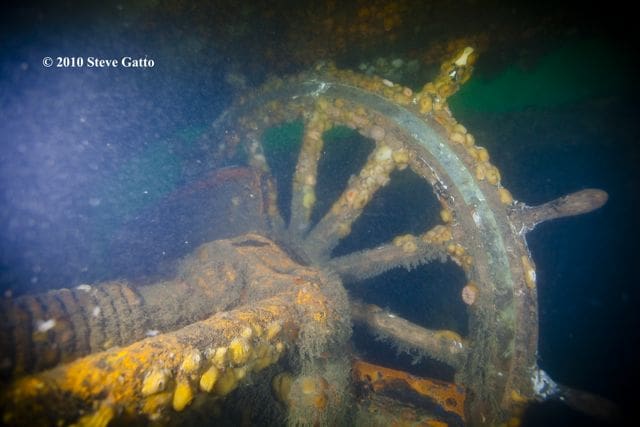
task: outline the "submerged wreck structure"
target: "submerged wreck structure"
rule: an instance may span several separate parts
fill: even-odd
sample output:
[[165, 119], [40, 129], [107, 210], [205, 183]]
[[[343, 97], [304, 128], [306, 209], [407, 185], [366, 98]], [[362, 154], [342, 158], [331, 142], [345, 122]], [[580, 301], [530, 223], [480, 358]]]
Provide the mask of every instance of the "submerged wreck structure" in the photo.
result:
[[[246, 166], [227, 174], [249, 191], [229, 196], [230, 221], [239, 210], [253, 224], [237, 237], [207, 242], [183, 260], [178, 274], [172, 279], [137, 287], [124, 281], [87, 285], [5, 300], [0, 314], [0, 339], [3, 363], [2, 418], [5, 425], [53, 425], [184, 424], [339, 425], [516, 426], [528, 403], [560, 396], [564, 391], [536, 365], [538, 319], [535, 266], [526, 244], [526, 234], [540, 222], [588, 212], [605, 204], [607, 193], [596, 189], [584, 190], [535, 207], [513, 199], [488, 153], [452, 114], [446, 101], [471, 75], [476, 52], [467, 47], [442, 64], [439, 75], [417, 92], [384, 79], [340, 70], [327, 63], [287, 80], [274, 79], [252, 95], [243, 96], [215, 122], [210, 135], [220, 142], [218, 156], [246, 155]], [[344, 287], [392, 270], [448, 260], [454, 262], [466, 277], [460, 296], [468, 312], [468, 331], [426, 329], [367, 301], [352, 299]], [[436, 224], [425, 224], [422, 234], [402, 234], [376, 247], [334, 257], [333, 252], [379, 191], [407, 169], [430, 186], [439, 205]], [[336, 200], [316, 222], [313, 215], [321, 196], [316, 189], [325, 133], [338, 127], [347, 127], [372, 142], [372, 149]], [[456, 371], [452, 383], [414, 376], [392, 366], [378, 366], [352, 354], [351, 324], [359, 324], [401, 347], [441, 362]], [[295, 120], [302, 123], [304, 133], [288, 199], [278, 191], [263, 145], [264, 132]], [[291, 201], [288, 216], [282, 212], [282, 200]]]

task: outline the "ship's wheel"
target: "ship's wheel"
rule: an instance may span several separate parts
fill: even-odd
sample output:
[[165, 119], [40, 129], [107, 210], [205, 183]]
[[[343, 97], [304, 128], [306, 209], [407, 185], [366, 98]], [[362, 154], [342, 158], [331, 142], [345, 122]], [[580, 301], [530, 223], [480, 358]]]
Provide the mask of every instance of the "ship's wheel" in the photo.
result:
[[[283, 243], [309, 264], [338, 273], [346, 284], [376, 276], [398, 267], [453, 260], [464, 272], [467, 281], [459, 296], [468, 307], [468, 336], [447, 330], [429, 330], [363, 301], [351, 301], [352, 317], [405, 348], [412, 349], [452, 366], [456, 372], [456, 381], [467, 389], [466, 416], [469, 423], [494, 425], [507, 419], [519, 405], [551, 392], [553, 384], [536, 365], [538, 318], [535, 266], [526, 244], [526, 233], [545, 220], [587, 212], [604, 204], [608, 196], [601, 190], [584, 190], [535, 208], [515, 200], [501, 182], [501, 176], [485, 148], [453, 116], [446, 101], [470, 76], [474, 59], [474, 50], [468, 47], [443, 64], [437, 78], [417, 92], [379, 77], [368, 77], [348, 71], [340, 71], [329, 65], [319, 65], [314, 71], [286, 80], [273, 80], [256, 93], [238, 101], [214, 126], [214, 133], [223, 137], [223, 150], [243, 149], [250, 165], [271, 173], [270, 158], [263, 145], [265, 132], [295, 122], [302, 127], [302, 138], [290, 192], [279, 183], [284, 196], [273, 189], [267, 214], [274, 239]], [[397, 235], [382, 245], [335, 257], [332, 252], [349, 233], [380, 190], [408, 170], [428, 184], [439, 203], [435, 215], [440, 223], [424, 226], [422, 233]], [[329, 207], [323, 215], [313, 215], [319, 199], [317, 186], [319, 163], [323, 161], [324, 141], [333, 130], [347, 128], [369, 140], [372, 148], [359, 171], [353, 174], [336, 200], [322, 204]], [[284, 198], [290, 208], [279, 209]], [[416, 193], [415, 198], [432, 196]]]

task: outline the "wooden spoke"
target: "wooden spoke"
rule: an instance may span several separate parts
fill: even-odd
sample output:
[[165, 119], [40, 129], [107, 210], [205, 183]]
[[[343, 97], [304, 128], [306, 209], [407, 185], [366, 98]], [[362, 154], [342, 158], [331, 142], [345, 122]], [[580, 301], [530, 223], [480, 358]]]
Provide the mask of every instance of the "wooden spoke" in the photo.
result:
[[590, 212], [603, 206], [608, 199], [608, 194], [604, 191], [597, 189], [585, 189], [556, 199], [538, 206], [527, 206], [523, 204], [520, 209], [514, 212], [515, 219], [522, 224], [523, 229], [529, 231], [535, 228], [539, 223], [565, 217], [578, 215]]
[[294, 236], [302, 235], [307, 231], [311, 214], [316, 201], [316, 195], [315, 191], [317, 179], [317, 169], [323, 146], [323, 141], [322, 136], [327, 127], [327, 119], [324, 113], [316, 109], [309, 120], [306, 124], [305, 131], [293, 180], [293, 190], [291, 204], [291, 219], [289, 229]]
[[363, 323], [373, 332], [378, 335], [389, 339], [402, 348], [407, 348], [438, 360], [458, 369], [462, 366], [466, 357], [467, 350], [465, 342], [456, 332], [447, 330], [431, 330], [412, 323], [398, 316], [383, 310], [378, 306], [356, 302], [351, 302], [352, 318], [355, 322]]
[[332, 250], [338, 243], [340, 239], [350, 234], [352, 224], [360, 215], [377, 190], [389, 182], [389, 176], [395, 167], [394, 150], [388, 145], [380, 143], [370, 155], [364, 167], [357, 176], [352, 177], [345, 190], [334, 204], [330, 210], [313, 229], [305, 241], [305, 245], [309, 253], [313, 258], [321, 260], [327, 258]]
[[387, 271], [397, 267], [411, 268], [437, 259], [443, 262], [446, 258], [446, 248], [441, 244], [435, 244], [411, 235], [403, 235], [395, 238], [392, 243], [388, 243], [375, 248], [354, 253], [330, 260], [327, 265], [340, 276], [343, 281], [348, 283], [362, 280], [379, 275]]

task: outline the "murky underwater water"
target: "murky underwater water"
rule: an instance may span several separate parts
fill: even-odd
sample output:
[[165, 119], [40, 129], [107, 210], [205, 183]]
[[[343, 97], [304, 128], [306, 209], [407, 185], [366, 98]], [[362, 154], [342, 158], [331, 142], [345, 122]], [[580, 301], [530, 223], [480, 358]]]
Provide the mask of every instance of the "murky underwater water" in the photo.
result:
[[[269, 72], [297, 71], [310, 67], [306, 55], [259, 48], [264, 45], [301, 46], [286, 38], [286, 25], [256, 31], [257, 11], [248, 5], [236, 12], [247, 20], [207, 13], [215, 27], [183, 10], [172, 11], [150, 6], [87, 9], [73, 3], [59, 8], [31, 5], [2, 14], [9, 20], [2, 33], [6, 44], [1, 56], [0, 153], [0, 288], [8, 298], [124, 277], [146, 283], [176, 272], [176, 261], [216, 235], [206, 233], [208, 223], [224, 222], [219, 201], [208, 198], [222, 179], [212, 171], [238, 166], [239, 158], [222, 161], [215, 155], [218, 142], [205, 138], [213, 121], [230, 105], [239, 86], [262, 82]], [[638, 161], [635, 91], [630, 80], [632, 65], [615, 39], [578, 32], [556, 37], [564, 43], [527, 40], [517, 58], [504, 57], [519, 52], [500, 39], [498, 30], [490, 35], [504, 55], [485, 47], [467, 88], [450, 100], [452, 112], [488, 150], [515, 198], [534, 205], [583, 188], [602, 188], [610, 194], [606, 207], [587, 215], [543, 224], [527, 237], [536, 266], [540, 318], [539, 365], [559, 382], [596, 393], [627, 407], [633, 400], [636, 356], [633, 346], [640, 321], [634, 308], [640, 297], [634, 283]], [[456, 265], [435, 263], [412, 270], [383, 274], [347, 291], [424, 326], [466, 332], [468, 316], [458, 294], [465, 283], [464, 273]], [[415, 197], [429, 187], [409, 173], [399, 174], [373, 201], [334, 255], [372, 247], [401, 233], [420, 232], [424, 224], [436, 224], [434, 197]], [[368, 50], [345, 48], [326, 58], [365, 72], [385, 72], [416, 89], [437, 71], [437, 65], [415, 66], [416, 48], [398, 28], [403, 44], [382, 42]], [[366, 139], [338, 128], [320, 166], [317, 209], [312, 221], [320, 220], [351, 175], [360, 169], [369, 143]], [[353, 351], [380, 364], [388, 363], [417, 375], [452, 380], [453, 372], [435, 362], [400, 353], [356, 327]], [[289, 187], [302, 132], [294, 122], [271, 137], [280, 142], [265, 148], [280, 189]], [[567, 410], [550, 405], [533, 413], [524, 425], [566, 425], [571, 421], [593, 422]], [[123, 56], [154, 59], [154, 67], [89, 67], [88, 57], [121, 60]], [[43, 57], [83, 57], [83, 67], [44, 67]], [[441, 26], [441, 40], [460, 36], [458, 28]], [[369, 38], [383, 40], [397, 29], [390, 20], [391, 30], [371, 33]], [[512, 32], [512, 26], [496, 14], [496, 26]], [[291, 196], [284, 190], [279, 201], [284, 208]], [[222, 44], [230, 39], [238, 42], [233, 48]], [[253, 195], [251, 188], [236, 190]]]

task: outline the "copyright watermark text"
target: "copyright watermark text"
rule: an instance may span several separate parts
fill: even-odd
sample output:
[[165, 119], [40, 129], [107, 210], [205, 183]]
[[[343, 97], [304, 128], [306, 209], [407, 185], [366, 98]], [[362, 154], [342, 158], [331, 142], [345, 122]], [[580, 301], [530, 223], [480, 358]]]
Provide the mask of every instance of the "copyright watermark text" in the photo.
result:
[[90, 57], [74, 56], [65, 56], [51, 57], [47, 56], [42, 59], [42, 65], [47, 68], [136, 68], [153, 68], [155, 65], [155, 61], [147, 56], [134, 58], [135, 57], [125, 56], [118, 58], [104, 58], [89, 56]]

